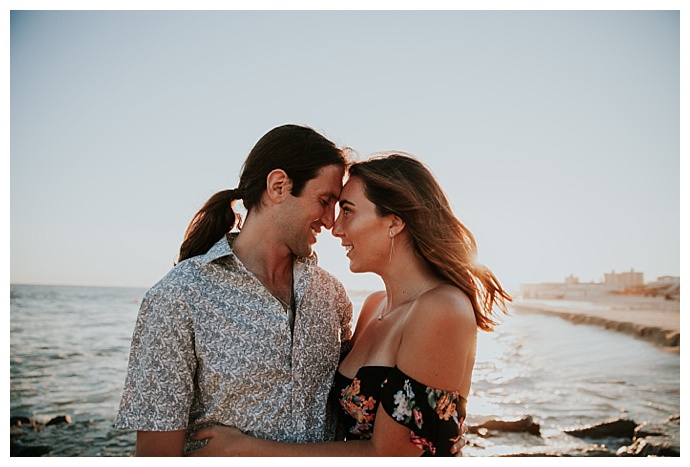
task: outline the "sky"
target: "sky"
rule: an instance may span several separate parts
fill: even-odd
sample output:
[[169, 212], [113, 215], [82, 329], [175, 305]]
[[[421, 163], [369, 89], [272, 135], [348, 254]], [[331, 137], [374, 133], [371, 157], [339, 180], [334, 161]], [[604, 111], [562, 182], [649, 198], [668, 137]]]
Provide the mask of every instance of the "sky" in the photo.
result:
[[[52, 2], [9, 2], [9, 154], [10, 283], [150, 287], [171, 269], [190, 218], [214, 192], [237, 186], [242, 163], [255, 142], [271, 128], [287, 123], [309, 125], [339, 145], [353, 148], [361, 159], [376, 151], [397, 150], [413, 154], [431, 168], [451, 201], [456, 215], [477, 237], [480, 258], [511, 291], [523, 283], [560, 282], [571, 273], [583, 282], [600, 281], [606, 272], [642, 271], [646, 282], [664, 275], [680, 276], [681, 239], [680, 2], [646, 3], [669, 6], [667, 10], [618, 10], [598, 1], [600, 9], [578, 10], [564, 1], [565, 10], [524, 9], [458, 10], [419, 9], [397, 10], [203, 10], [204, 1], [187, 10], [135, 10], [148, 5], [119, 2], [126, 10], [90, 10], [79, 2], [73, 9], [57, 10]], [[378, 277], [351, 273], [340, 242], [324, 230], [315, 246], [321, 265], [341, 279], [350, 290], [381, 288]]]

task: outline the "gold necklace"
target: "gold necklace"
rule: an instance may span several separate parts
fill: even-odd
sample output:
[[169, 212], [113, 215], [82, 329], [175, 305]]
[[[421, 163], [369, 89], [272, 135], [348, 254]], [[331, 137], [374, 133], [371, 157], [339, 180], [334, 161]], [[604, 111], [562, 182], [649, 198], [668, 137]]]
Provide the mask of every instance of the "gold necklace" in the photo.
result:
[[398, 307], [396, 307], [392, 309], [387, 313], [383, 313], [383, 309], [379, 314], [377, 319], [380, 321], [381, 320], [386, 316], [390, 315], [393, 311], [397, 310]]
[[405, 304], [415, 300], [419, 297], [429, 281], [428, 279], [424, 284], [414, 296], [404, 301], [395, 307], [391, 308], [387, 313], [384, 313], [385, 307], [386, 306], [382, 306], [382, 309], [377, 318], [380, 321], [385, 317], [391, 314]]

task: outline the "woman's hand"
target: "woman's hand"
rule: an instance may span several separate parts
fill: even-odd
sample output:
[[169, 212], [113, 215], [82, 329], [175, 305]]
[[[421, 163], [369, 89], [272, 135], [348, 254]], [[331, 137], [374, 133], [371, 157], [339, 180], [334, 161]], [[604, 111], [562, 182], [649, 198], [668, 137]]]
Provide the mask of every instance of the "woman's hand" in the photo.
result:
[[242, 456], [251, 455], [252, 452], [251, 443], [255, 438], [244, 434], [239, 430], [235, 428], [222, 425], [217, 425], [202, 429], [195, 433], [191, 438], [195, 440], [207, 440], [207, 444], [202, 448], [192, 451], [186, 455], [195, 457], [206, 456]]

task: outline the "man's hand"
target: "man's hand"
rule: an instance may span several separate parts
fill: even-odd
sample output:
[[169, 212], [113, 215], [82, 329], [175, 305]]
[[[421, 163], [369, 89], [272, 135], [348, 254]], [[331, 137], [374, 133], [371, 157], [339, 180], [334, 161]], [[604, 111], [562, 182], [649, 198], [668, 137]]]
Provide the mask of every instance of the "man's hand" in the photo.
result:
[[454, 443], [450, 450], [453, 455], [458, 457], [462, 457], [462, 451], [461, 453], [462, 448], [466, 445], [466, 441], [464, 435], [469, 431], [469, 427], [463, 418], [463, 422], [458, 425], [459, 436], [455, 438]]
[[256, 439], [242, 433], [239, 429], [222, 425], [215, 425], [200, 430], [192, 435], [192, 439], [197, 441], [206, 440], [205, 446], [190, 452], [186, 456], [193, 457], [224, 456], [238, 456], [249, 455], [252, 451], [248, 444]]

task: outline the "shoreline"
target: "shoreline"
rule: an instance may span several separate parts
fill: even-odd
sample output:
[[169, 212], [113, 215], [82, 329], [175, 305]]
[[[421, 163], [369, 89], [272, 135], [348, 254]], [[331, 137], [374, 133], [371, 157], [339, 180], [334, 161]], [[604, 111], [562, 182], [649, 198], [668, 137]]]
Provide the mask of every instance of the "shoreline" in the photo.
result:
[[600, 326], [612, 331], [624, 333], [653, 344], [667, 351], [680, 352], [680, 301], [636, 296], [603, 295], [601, 296], [564, 300], [526, 299], [517, 299], [510, 305], [516, 313], [540, 313], [559, 317], [577, 324], [586, 324]]

